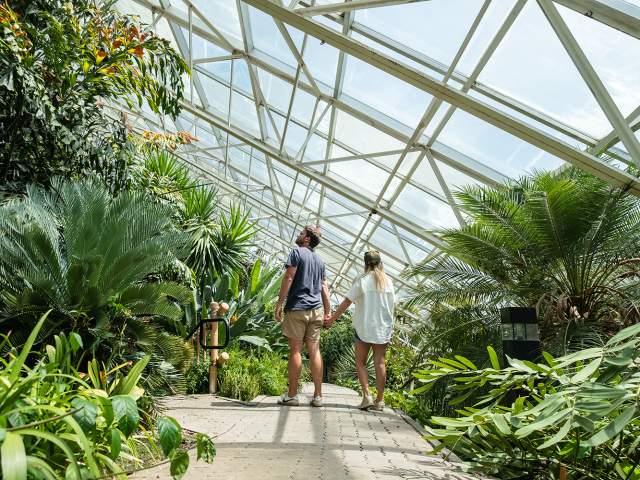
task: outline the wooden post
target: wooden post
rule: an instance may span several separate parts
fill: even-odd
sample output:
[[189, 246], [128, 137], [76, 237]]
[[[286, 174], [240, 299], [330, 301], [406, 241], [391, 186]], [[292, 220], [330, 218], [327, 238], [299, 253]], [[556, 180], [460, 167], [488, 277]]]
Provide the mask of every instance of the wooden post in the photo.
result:
[[195, 353], [195, 359], [196, 359], [195, 363], [198, 364], [200, 363], [200, 339], [201, 331], [199, 327], [195, 336], [193, 337]]
[[[210, 350], [209, 386], [209, 393], [214, 395], [217, 391], [217, 370], [218, 350]], [[218, 323], [211, 323], [211, 346], [218, 346]], [[209, 318], [212, 319], [216, 317], [219, 309], [219, 304], [215, 302], [211, 302], [210, 307]]]

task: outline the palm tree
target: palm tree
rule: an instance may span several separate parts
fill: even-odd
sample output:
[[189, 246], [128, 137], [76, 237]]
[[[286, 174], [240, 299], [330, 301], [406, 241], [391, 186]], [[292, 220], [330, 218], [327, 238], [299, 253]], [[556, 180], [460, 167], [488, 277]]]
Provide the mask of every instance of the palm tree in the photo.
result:
[[[114, 198], [103, 184], [94, 179], [75, 181], [55, 178], [49, 191], [30, 185], [25, 197], [0, 206], [0, 229], [5, 233], [0, 240], [0, 323], [3, 331], [13, 331], [14, 344], [21, 333], [28, 333], [42, 313], [52, 310], [41, 336], [41, 342], [60, 332], [77, 331], [83, 338], [84, 344], [94, 356], [103, 361], [113, 363], [147, 352], [153, 354], [152, 364], [163, 366], [165, 374], [172, 374], [185, 367], [191, 357], [190, 348], [184, 340], [174, 334], [183, 316], [181, 305], [191, 298], [191, 290], [176, 283], [147, 281], [147, 275], [160, 270], [181, 255], [186, 240], [185, 234], [173, 226], [170, 208], [153, 202], [148, 195], [138, 192], [125, 192]], [[149, 381], [162, 383], [163, 374], [158, 369]]]
[[181, 227], [188, 235], [188, 247], [183, 261], [196, 273], [201, 294], [206, 283], [210, 285], [219, 277], [237, 272], [242, 272], [255, 236], [256, 224], [250, 221], [247, 213], [243, 213], [239, 205], [230, 205], [228, 214], [220, 208], [221, 200], [215, 188], [208, 184], [199, 184], [191, 178], [188, 168], [174, 154], [158, 148], [150, 148], [145, 151], [141, 164], [137, 166], [135, 177], [137, 188], [149, 190], [162, 202], [173, 205], [177, 221]]
[[628, 193], [576, 168], [570, 168], [561, 172], [535, 173], [498, 189], [487, 187], [467, 187], [455, 194], [461, 209], [468, 217], [468, 225], [438, 232], [447, 245], [442, 254], [408, 270], [405, 276], [423, 281], [413, 292], [409, 303], [431, 309], [430, 342], [422, 351], [437, 350], [438, 355], [486, 345], [486, 340], [498, 338], [499, 308], [507, 305], [536, 307], [544, 347], [558, 353], [584, 347], [585, 342], [601, 342], [603, 337], [639, 320], [640, 314], [636, 306], [640, 273], [640, 201]]

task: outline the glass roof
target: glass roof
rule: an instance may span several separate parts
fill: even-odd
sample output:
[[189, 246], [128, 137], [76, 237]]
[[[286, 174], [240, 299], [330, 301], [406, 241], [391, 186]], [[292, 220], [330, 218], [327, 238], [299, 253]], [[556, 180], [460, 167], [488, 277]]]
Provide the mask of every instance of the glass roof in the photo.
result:
[[[408, 284], [399, 276], [404, 268], [437, 251], [441, 241], [432, 230], [459, 225], [465, 219], [455, 206], [450, 190], [470, 184], [494, 185], [538, 169], [557, 169], [570, 161], [618, 185], [631, 183], [633, 192], [640, 192], [638, 182], [623, 171], [627, 164], [640, 165], [640, 3], [635, 0], [539, 0], [471, 0], [428, 1], [412, 0], [285, 0], [119, 0], [119, 9], [139, 15], [177, 48], [192, 68], [182, 113], [176, 121], [154, 117], [148, 110], [139, 111], [135, 127], [190, 131], [200, 140], [180, 155], [203, 180], [218, 181], [223, 197], [246, 205], [262, 228], [260, 245], [266, 254], [286, 254], [299, 227], [318, 222], [325, 238], [320, 250], [328, 265], [330, 282], [337, 292], [346, 290], [360, 268], [361, 253], [372, 246], [384, 253], [387, 268], [400, 290]], [[597, 156], [604, 151], [616, 161], [604, 164]]]

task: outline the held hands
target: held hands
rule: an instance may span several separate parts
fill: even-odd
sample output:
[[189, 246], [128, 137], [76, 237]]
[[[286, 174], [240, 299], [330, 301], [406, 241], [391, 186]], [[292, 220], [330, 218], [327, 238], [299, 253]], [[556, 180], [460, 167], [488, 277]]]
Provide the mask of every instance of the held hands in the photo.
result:
[[335, 320], [333, 317], [334, 317], [329, 311], [327, 314], [326, 312], [324, 316], [323, 323], [324, 327], [327, 328], [331, 327], [331, 326]]

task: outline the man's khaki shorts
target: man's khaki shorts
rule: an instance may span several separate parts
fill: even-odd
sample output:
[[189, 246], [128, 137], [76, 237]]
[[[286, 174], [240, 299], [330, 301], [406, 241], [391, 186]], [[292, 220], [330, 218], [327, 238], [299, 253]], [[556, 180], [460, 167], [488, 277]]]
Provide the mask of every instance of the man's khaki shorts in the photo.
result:
[[284, 318], [282, 325], [282, 331], [284, 336], [293, 340], [302, 341], [306, 342], [311, 341], [315, 342], [319, 341], [321, 331], [323, 324], [323, 308], [321, 307], [314, 310], [295, 310], [285, 311]]

